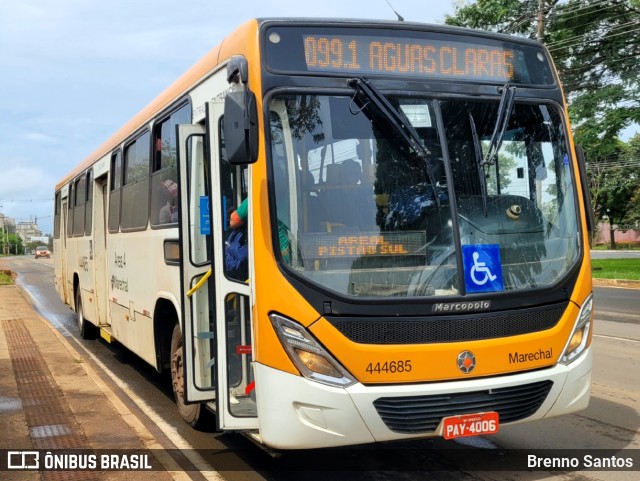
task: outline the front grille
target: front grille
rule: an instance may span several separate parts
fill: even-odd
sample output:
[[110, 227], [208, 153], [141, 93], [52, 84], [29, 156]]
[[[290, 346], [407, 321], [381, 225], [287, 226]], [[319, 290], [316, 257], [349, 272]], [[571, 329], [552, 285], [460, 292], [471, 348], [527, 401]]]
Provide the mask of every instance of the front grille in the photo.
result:
[[449, 416], [494, 411], [499, 412], [499, 423], [508, 423], [523, 419], [535, 413], [545, 400], [554, 382], [548, 380], [529, 384], [488, 390], [446, 395], [434, 395], [379, 398], [373, 402], [375, 408], [387, 427], [394, 432], [408, 434], [429, 433], [435, 431], [443, 418]]
[[416, 318], [400, 318], [364, 319], [334, 318], [328, 319], [338, 330], [353, 342], [364, 344], [417, 344], [440, 343], [480, 340], [512, 336], [541, 331], [554, 327], [559, 321], [567, 306], [567, 302], [550, 306], [497, 313]]

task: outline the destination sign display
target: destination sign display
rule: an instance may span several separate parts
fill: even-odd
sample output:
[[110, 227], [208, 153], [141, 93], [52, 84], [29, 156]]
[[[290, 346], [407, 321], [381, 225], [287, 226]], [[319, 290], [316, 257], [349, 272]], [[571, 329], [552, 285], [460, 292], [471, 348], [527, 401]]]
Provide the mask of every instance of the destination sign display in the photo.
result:
[[301, 245], [305, 258], [314, 259], [369, 257], [374, 256], [403, 256], [424, 254], [423, 249], [426, 242], [426, 235], [424, 231], [408, 231], [404, 232], [364, 233], [357, 235], [344, 235], [328, 233], [306, 233], [300, 235]]
[[266, 62], [270, 70], [286, 73], [301, 73], [327, 75], [362, 76], [397, 76], [417, 78], [428, 80], [455, 80], [504, 84], [555, 85], [552, 69], [542, 48], [534, 44], [512, 42], [489, 37], [478, 37], [462, 34], [386, 29], [298, 27], [273, 26], [266, 32]]
[[305, 60], [308, 71], [345, 71], [350, 73], [406, 75], [439, 78], [455, 78], [497, 81], [506, 83], [515, 80], [515, 50], [499, 47], [483, 47], [463, 42], [454, 44], [450, 42], [409, 40], [379, 37], [324, 36], [304, 35]]

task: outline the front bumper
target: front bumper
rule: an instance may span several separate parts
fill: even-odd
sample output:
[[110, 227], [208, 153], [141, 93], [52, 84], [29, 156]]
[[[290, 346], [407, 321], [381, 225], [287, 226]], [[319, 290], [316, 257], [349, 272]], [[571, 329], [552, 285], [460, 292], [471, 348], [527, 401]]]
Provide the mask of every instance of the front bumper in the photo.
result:
[[504, 376], [435, 383], [371, 386], [358, 383], [345, 389], [324, 385], [259, 364], [255, 366], [260, 438], [264, 444], [277, 449], [302, 449], [350, 445], [442, 435], [441, 422], [434, 431], [407, 434], [391, 430], [383, 420], [374, 406], [374, 401], [383, 398], [441, 395], [451, 395], [507, 388], [551, 380], [553, 384], [546, 397], [534, 413], [517, 422], [521, 422], [556, 416], [581, 410], [587, 407], [590, 395], [592, 351], [589, 347], [581, 357], [568, 366], [558, 364], [550, 368]]

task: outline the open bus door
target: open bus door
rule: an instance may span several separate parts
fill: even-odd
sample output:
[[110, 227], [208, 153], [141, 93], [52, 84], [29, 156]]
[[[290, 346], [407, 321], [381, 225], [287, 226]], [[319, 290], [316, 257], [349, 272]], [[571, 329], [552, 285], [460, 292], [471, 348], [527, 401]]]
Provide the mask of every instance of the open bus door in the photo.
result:
[[[208, 140], [203, 126], [197, 125], [178, 125], [178, 149], [181, 201], [182, 329], [185, 358], [184, 363], [185, 402], [215, 402], [217, 429], [241, 430], [258, 428], [252, 369], [252, 337], [250, 289], [246, 283], [232, 280], [225, 275], [224, 263], [225, 249], [225, 226], [223, 211], [226, 207], [226, 200], [221, 194], [221, 174], [222, 166], [219, 127], [223, 112], [223, 104], [207, 104]], [[207, 139], [209, 148], [204, 148]]]

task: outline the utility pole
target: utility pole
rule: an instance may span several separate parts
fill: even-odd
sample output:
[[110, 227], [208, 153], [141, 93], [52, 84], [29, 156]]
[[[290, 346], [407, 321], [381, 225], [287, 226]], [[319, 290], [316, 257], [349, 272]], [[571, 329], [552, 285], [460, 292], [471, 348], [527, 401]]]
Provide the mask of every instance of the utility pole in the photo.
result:
[[538, 41], [542, 42], [544, 38], [544, 0], [538, 0], [538, 9], [537, 32], [537, 37], [536, 37]]

